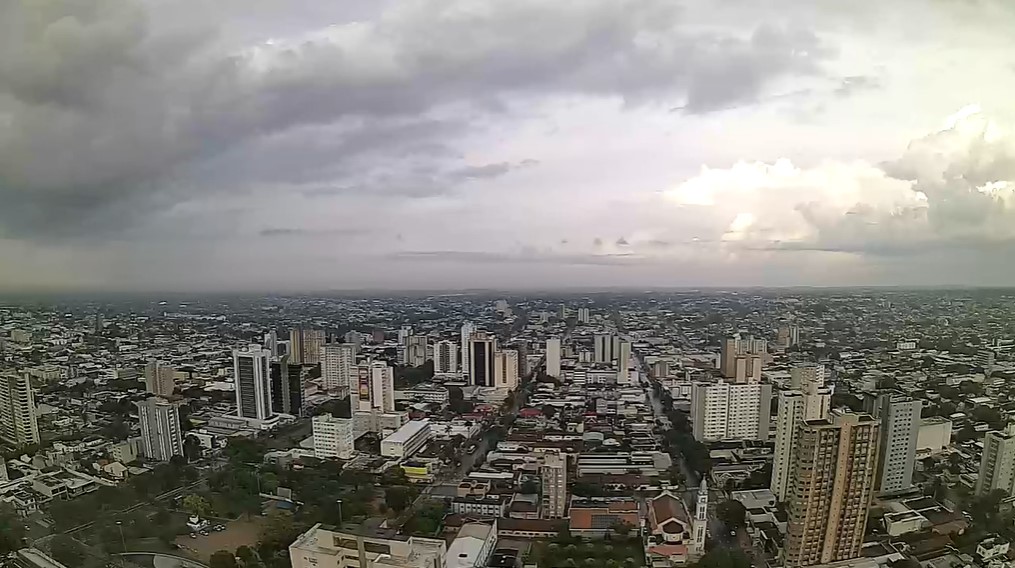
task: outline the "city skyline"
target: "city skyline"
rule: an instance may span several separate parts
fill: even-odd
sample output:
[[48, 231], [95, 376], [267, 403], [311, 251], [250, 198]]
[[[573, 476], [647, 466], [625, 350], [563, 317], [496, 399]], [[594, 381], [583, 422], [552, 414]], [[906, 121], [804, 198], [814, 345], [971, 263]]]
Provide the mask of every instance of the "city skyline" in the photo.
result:
[[363, 289], [533, 288], [690, 286], [1011, 285], [1015, 219], [1015, 115], [1008, 100], [1015, 78], [1008, 36], [1015, 10], [1005, 1], [840, 4], [775, 0], [755, 3], [607, 0], [573, 3], [408, 0], [353, 3], [223, 1], [197, 15], [179, 0], [84, 3], [19, 0], [0, 6], [0, 154], [0, 291], [298, 291]]

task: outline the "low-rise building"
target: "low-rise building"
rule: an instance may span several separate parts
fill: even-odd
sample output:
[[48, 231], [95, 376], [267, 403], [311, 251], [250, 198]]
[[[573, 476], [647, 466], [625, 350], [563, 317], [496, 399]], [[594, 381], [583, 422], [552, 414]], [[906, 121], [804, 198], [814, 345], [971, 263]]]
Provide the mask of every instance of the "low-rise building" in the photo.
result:
[[479, 497], [477, 496], [457, 497], [452, 501], [451, 508], [453, 513], [485, 516], [494, 517], [504, 517], [509, 500], [507, 496], [498, 496]]
[[447, 547], [444, 540], [428, 538], [401, 536], [389, 538], [345, 532], [319, 523], [300, 536], [288, 547], [292, 568], [357, 568], [361, 566], [369, 566], [373, 568], [424, 568], [443, 567], [447, 565]]
[[492, 525], [483, 523], [467, 523], [463, 525], [457, 536], [452, 542], [448, 549], [446, 568], [477, 568], [485, 566], [496, 546], [497, 540], [497, 524], [495, 520]]
[[414, 420], [407, 423], [398, 430], [381, 441], [381, 455], [386, 457], [399, 458], [407, 458], [411, 456], [428, 442], [432, 434], [429, 421], [425, 420]]

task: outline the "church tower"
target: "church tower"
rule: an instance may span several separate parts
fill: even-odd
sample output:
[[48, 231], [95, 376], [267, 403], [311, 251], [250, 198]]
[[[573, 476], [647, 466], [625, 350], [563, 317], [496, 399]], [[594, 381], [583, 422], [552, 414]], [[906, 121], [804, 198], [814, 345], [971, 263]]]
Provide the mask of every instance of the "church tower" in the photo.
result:
[[697, 496], [697, 502], [696, 511], [693, 523], [693, 543], [691, 549], [692, 556], [699, 557], [704, 555], [707, 525], [708, 521], [708, 493], [706, 480], [703, 477]]

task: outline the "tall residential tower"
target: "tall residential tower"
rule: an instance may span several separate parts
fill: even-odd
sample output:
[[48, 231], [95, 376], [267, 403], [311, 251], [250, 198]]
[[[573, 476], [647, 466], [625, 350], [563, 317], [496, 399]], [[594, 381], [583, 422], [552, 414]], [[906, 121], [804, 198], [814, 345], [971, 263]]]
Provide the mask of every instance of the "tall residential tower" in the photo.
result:
[[865, 532], [868, 510], [874, 491], [878, 449], [879, 423], [870, 415], [833, 412], [830, 419], [805, 421], [801, 424], [795, 448], [795, 462], [789, 490], [789, 517], [784, 565], [791, 568], [824, 564], [859, 557]]

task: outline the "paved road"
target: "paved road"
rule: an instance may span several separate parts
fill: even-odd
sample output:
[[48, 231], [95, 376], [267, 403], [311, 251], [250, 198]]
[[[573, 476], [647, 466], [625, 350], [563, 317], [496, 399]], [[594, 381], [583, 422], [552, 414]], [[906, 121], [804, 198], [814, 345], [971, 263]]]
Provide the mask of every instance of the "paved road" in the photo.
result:
[[[730, 548], [738, 547], [738, 535], [730, 535], [730, 531], [718, 517], [717, 512], [718, 505], [725, 500], [725, 492], [709, 488], [708, 517], [708, 530], [710, 534], [711, 546]], [[684, 476], [686, 489], [682, 495], [689, 512], [693, 515], [696, 508], [697, 494], [701, 479], [697, 472], [689, 467], [683, 455], [679, 452], [672, 457]], [[652, 382], [646, 378], [645, 366], [639, 357], [641, 380], [655, 416], [662, 419], [662, 428], [667, 429], [672, 429], [672, 424], [666, 416], [660, 399], [652, 387]]]

